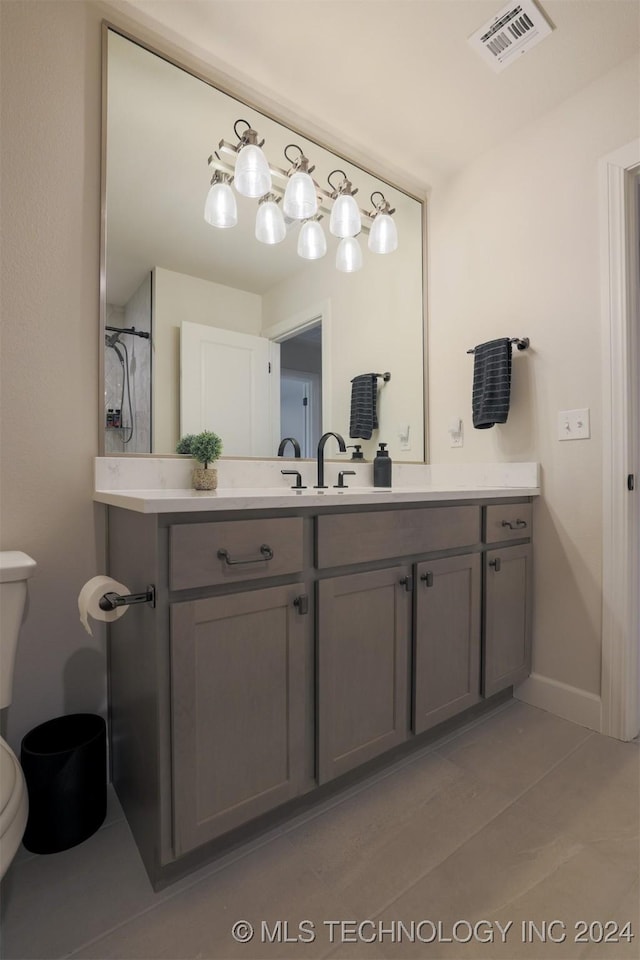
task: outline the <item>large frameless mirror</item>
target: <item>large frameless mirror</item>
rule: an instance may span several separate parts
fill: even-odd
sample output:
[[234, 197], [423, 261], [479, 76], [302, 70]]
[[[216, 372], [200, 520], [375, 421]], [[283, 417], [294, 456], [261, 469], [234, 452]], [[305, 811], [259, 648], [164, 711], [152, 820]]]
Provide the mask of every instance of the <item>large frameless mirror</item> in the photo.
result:
[[[424, 460], [423, 202], [200, 79], [152, 50], [110, 28], [107, 32], [105, 143], [103, 331], [104, 337], [104, 454], [172, 454], [181, 435], [208, 429], [222, 437], [224, 456], [275, 456], [281, 437], [296, 436], [305, 456], [313, 456], [321, 432], [334, 429], [349, 438], [353, 379], [374, 373], [377, 425], [369, 439], [352, 438], [370, 459], [379, 441], [387, 442], [394, 460]], [[239, 144], [248, 127], [255, 131], [274, 178], [265, 200], [239, 194], [235, 180]], [[311, 171], [319, 209], [296, 219], [282, 201], [292, 173]], [[332, 233], [335, 200], [350, 192], [362, 216], [356, 237], [341, 238]], [[383, 214], [398, 246], [389, 253], [374, 252], [384, 247]]]

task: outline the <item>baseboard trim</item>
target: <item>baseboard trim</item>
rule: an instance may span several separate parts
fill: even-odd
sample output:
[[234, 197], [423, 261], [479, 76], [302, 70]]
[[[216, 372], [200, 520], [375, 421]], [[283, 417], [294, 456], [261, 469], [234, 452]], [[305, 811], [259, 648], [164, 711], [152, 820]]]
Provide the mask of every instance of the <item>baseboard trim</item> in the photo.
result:
[[514, 697], [531, 705], [555, 714], [563, 718], [596, 731], [601, 732], [601, 697], [556, 680], [534, 673], [514, 690]]

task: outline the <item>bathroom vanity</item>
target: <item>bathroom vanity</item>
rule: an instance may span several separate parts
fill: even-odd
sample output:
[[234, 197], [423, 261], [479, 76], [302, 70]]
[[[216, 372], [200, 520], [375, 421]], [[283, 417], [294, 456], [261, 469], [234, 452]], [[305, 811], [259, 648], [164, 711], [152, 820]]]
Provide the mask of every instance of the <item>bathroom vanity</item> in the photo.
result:
[[441, 726], [470, 718], [481, 703], [520, 682], [529, 674], [532, 534], [532, 496], [492, 489], [479, 493], [432, 491], [323, 497], [311, 491], [298, 497], [288, 490], [271, 499], [258, 497], [252, 510], [245, 495], [196, 497], [188, 490], [174, 496], [95, 495], [111, 505], [108, 512], [110, 574], [136, 591], [155, 586], [155, 604], [136, 605], [110, 627], [110, 691], [112, 778], [152, 881], [158, 888], [203, 862], [244, 842], [407, 751], [425, 744]]

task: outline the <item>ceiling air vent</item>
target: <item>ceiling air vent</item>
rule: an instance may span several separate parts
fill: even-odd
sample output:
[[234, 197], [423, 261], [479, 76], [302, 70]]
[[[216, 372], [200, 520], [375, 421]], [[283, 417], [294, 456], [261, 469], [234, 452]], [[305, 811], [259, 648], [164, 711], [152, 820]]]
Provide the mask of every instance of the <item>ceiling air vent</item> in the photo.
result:
[[489, 22], [484, 25], [468, 38], [469, 43], [496, 72], [500, 72], [551, 33], [552, 28], [541, 11], [532, 0], [520, 0], [506, 6]]

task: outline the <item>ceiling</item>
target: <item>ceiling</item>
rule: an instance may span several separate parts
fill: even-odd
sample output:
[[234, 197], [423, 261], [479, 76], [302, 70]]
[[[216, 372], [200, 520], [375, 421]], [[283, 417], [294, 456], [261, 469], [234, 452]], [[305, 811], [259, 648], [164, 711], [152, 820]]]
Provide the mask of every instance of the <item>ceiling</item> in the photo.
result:
[[359, 159], [366, 157], [384, 166], [384, 172], [404, 172], [407, 185], [433, 186], [616, 66], [640, 49], [640, 4], [635, 0], [546, 0], [541, 5], [554, 28], [552, 34], [501, 73], [495, 73], [467, 43], [467, 38], [504, 7], [502, 0], [204, 0], [116, 0], [112, 5], [168, 38], [255, 93], [256, 98], [279, 104], [282, 111], [300, 119], [311, 136], [320, 136]]

